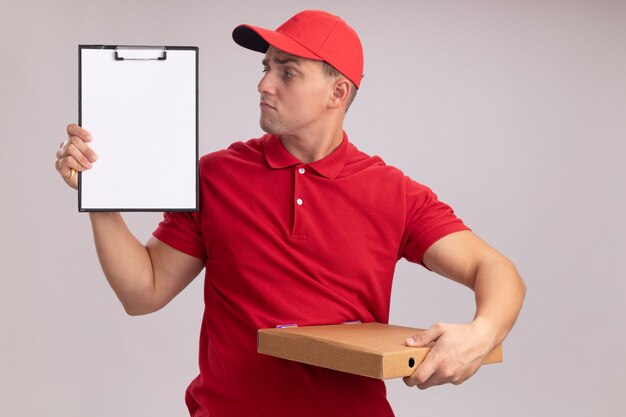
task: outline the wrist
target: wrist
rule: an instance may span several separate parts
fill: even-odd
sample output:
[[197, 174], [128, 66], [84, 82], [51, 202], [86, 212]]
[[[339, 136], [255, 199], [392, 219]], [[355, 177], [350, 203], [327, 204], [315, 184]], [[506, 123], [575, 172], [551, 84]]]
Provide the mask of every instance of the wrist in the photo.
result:
[[482, 316], [476, 316], [471, 323], [472, 326], [479, 335], [490, 341], [491, 348], [493, 347], [501, 342], [499, 335], [499, 329], [497, 325], [494, 321]]

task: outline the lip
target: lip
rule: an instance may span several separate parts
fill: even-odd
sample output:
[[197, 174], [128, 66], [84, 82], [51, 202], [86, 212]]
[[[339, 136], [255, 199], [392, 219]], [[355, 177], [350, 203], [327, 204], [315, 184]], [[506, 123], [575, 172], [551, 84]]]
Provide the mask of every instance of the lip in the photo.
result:
[[261, 101], [259, 105], [260, 105], [261, 108], [271, 109], [275, 110], [275, 107], [274, 107], [263, 101]]

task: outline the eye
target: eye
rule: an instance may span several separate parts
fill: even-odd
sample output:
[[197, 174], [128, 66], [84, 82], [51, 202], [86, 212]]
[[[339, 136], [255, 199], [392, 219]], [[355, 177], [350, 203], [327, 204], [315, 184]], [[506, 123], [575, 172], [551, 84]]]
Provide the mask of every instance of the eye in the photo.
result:
[[290, 79], [294, 77], [295, 75], [295, 73], [293, 73], [287, 70], [284, 70], [282, 73], [284, 78], [286, 79]]

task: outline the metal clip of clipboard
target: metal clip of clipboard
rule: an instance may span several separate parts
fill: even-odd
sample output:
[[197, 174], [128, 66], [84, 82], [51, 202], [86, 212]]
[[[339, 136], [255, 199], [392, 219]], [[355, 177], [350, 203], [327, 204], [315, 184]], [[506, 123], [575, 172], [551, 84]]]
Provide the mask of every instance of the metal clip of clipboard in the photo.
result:
[[126, 61], [131, 60], [136, 61], [157, 60], [162, 61], [167, 59], [166, 47], [140, 46], [117, 46], [115, 49], [115, 61]]

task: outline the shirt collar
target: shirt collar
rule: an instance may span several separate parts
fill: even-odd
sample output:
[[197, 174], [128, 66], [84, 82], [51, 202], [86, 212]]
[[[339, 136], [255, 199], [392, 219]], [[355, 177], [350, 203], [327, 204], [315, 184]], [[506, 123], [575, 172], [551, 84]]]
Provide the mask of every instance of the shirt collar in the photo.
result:
[[[322, 176], [331, 179], [336, 178], [344, 167], [346, 160], [348, 145], [349, 141], [346, 133], [344, 132], [342, 141], [338, 148], [334, 150], [331, 154], [320, 160], [308, 164], [308, 166]], [[279, 137], [275, 135], [266, 135], [264, 142], [264, 153], [266, 161], [271, 168], [278, 169], [299, 165], [303, 165], [301, 161], [287, 151], [283, 145]]]

